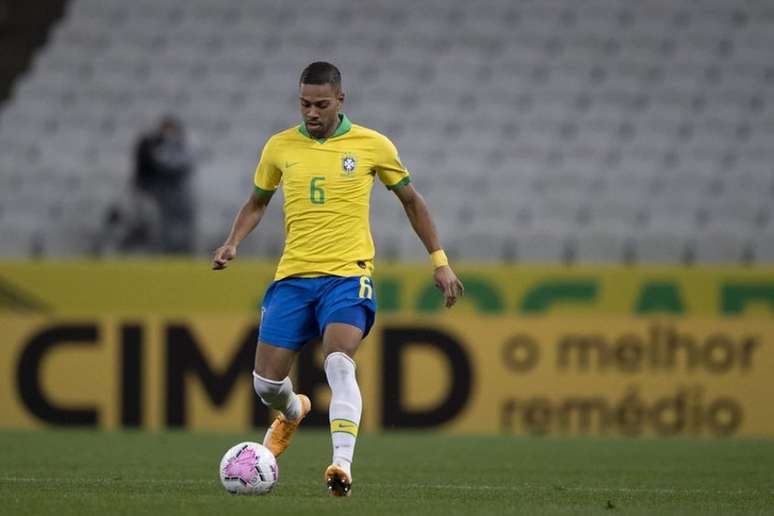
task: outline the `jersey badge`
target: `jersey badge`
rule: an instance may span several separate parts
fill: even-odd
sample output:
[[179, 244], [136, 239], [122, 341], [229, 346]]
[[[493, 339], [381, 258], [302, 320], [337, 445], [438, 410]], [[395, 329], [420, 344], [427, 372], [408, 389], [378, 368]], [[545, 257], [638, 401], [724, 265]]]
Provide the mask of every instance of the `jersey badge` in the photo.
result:
[[352, 176], [356, 168], [357, 162], [357, 157], [353, 154], [349, 153], [342, 156], [342, 174], [348, 177]]

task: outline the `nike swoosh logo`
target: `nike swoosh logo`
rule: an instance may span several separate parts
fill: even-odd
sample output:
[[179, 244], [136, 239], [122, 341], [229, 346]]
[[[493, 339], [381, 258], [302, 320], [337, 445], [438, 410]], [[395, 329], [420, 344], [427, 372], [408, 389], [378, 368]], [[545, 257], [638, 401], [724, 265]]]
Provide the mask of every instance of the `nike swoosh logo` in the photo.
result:
[[341, 424], [340, 423], [339, 428], [355, 428], [355, 425], [353, 424]]
[[290, 168], [298, 164], [302, 163], [301, 161], [291, 162], [287, 162], [286, 160], [285, 165], [285, 169]]

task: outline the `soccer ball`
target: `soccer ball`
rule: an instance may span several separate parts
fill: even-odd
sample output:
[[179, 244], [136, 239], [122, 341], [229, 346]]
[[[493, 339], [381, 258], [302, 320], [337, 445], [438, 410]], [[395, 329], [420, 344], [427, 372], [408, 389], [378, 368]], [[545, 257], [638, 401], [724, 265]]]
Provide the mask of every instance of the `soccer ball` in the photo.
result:
[[221, 483], [227, 491], [233, 494], [250, 495], [262, 495], [270, 492], [278, 480], [279, 476], [279, 469], [275, 457], [267, 448], [255, 442], [242, 442], [232, 447], [226, 452], [221, 460], [219, 470]]

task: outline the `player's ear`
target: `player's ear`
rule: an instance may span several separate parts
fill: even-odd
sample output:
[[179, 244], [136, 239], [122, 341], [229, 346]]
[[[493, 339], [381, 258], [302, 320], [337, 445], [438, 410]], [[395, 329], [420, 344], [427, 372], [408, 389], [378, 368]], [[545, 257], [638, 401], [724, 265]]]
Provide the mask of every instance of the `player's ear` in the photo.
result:
[[343, 91], [340, 91], [337, 96], [337, 99], [340, 106], [344, 104], [345, 100], [345, 95]]

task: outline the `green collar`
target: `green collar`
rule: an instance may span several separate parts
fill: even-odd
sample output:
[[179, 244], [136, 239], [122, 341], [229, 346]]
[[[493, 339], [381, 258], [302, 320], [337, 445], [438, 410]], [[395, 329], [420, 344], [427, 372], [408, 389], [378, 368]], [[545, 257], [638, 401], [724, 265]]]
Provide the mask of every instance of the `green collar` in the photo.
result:
[[[339, 113], [338, 115], [340, 122], [337, 128], [331, 137], [327, 139], [338, 137], [346, 133], [350, 130], [352, 126], [351, 122], [345, 114]], [[324, 143], [328, 140], [324, 138], [320, 139], [316, 139], [311, 136], [307, 130], [305, 124], [302, 122], [298, 127], [299, 132], [308, 138], [313, 139], [320, 143]]]

